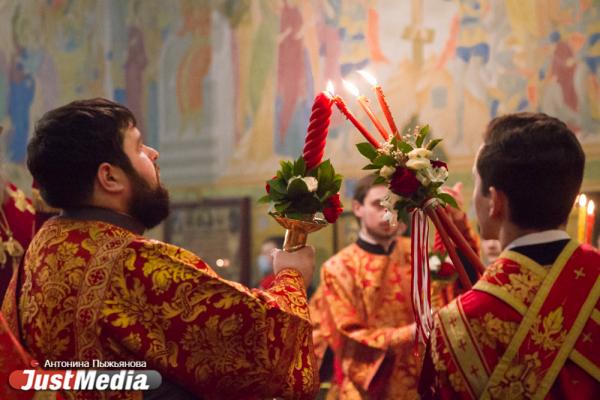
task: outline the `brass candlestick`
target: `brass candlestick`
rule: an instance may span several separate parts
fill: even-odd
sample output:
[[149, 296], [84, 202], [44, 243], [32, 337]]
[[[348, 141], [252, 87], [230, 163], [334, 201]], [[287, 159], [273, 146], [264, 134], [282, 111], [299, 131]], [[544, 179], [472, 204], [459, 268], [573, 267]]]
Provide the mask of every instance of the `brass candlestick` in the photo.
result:
[[327, 226], [327, 222], [324, 219], [318, 218], [313, 215], [307, 215], [302, 219], [291, 219], [277, 213], [269, 213], [280, 225], [286, 229], [283, 250], [290, 252], [297, 251], [306, 245], [308, 234], [319, 230]]

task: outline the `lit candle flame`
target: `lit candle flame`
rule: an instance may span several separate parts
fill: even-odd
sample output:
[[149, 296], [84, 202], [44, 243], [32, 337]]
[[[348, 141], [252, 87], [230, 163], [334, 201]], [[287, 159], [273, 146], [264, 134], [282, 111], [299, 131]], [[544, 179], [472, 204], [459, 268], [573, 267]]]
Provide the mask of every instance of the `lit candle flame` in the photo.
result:
[[579, 207], [585, 207], [587, 203], [587, 198], [585, 194], [581, 194], [579, 198]]
[[328, 80], [328, 82], [326, 86], [326, 91], [333, 95], [335, 94], [334, 86], [331, 80]]
[[595, 206], [594, 201], [592, 200], [590, 200], [587, 206], [587, 213], [588, 215], [592, 215], [594, 214]]
[[373, 86], [377, 86], [377, 81], [375, 77], [366, 71], [364, 70], [360, 70], [356, 71], [371, 85]]
[[357, 87], [355, 85], [348, 81], [342, 79], [344, 86], [348, 91], [356, 97], [360, 96], [359, 95], [359, 91]]

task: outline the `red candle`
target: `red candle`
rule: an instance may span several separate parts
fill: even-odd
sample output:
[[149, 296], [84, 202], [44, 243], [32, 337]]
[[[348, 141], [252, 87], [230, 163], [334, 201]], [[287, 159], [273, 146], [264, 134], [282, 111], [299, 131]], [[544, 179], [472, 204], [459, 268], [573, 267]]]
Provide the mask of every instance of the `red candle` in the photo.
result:
[[400, 136], [394, 120], [388, 105], [385, 99], [381, 86], [376, 85], [374, 88], [377, 97], [381, 108], [392, 131], [392, 134], [400, 138]]
[[359, 70], [358, 73], [360, 74], [372, 85], [381, 108], [389, 125], [393, 135], [400, 139], [401, 137], [398, 130], [388, 105], [383, 92], [382, 88], [378, 85], [377, 81], [374, 76], [363, 70]]
[[368, 99], [364, 96], [358, 96], [357, 99], [358, 102], [377, 129], [380, 133], [382, 135], [383, 139], [387, 141], [389, 137], [383, 126], [380, 122], [376, 117], [368, 105]]
[[595, 206], [594, 201], [590, 200], [587, 207], [586, 223], [585, 228], [586, 226], [585, 243], [590, 244], [591, 244], [592, 238], [593, 229], [595, 221]]
[[333, 100], [338, 108], [346, 117], [359, 131], [369, 142], [372, 145], [376, 148], [380, 148], [380, 144], [369, 132], [356, 118], [347, 107], [343, 100], [338, 96], [334, 96]]
[[330, 94], [326, 92], [320, 92], [315, 98], [312, 109], [309, 125], [307, 131], [303, 153], [303, 157], [305, 161], [307, 170], [310, 170], [319, 165], [323, 156], [330, 119], [332, 112], [332, 104], [333, 100]]

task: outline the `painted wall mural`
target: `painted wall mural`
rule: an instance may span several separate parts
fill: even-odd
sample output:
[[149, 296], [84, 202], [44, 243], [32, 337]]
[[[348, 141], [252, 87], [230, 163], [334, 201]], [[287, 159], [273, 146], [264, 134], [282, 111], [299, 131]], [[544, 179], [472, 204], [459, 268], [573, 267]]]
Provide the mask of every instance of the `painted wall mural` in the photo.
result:
[[[481, 132], [489, 119], [502, 113], [524, 110], [544, 111], [565, 120], [585, 143], [600, 144], [600, 0], [172, 0], [87, 0], [7, 0], [0, 2], [0, 123], [6, 127], [2, 140], [7, 160], [22, 167], [33, 122], [48, 109], [77, 98], [103, 96], [123, 102], [135, 112], [147, 142], [161, 151], [163, 179], [171, 185], [192, 186], [218, 181], [228, 183], [263, 180], [273, 171], [279, 159], [300, 155], [313, 98], [330, 79], [349, 104], [352, 96], [342, 91], [341, 78], [351, 80], [367, 95], [371, 91], [355, 71], [364, 68], [375, 74], [384, 88], [399, 127], [412, 121], [431, 124], [434, 135], [445, 138], [443, 153], [451, 160], [472, 157], [479, 145]], [[361, 137], [337, 112], [333, 119], [326, 153], [342, 173], [358, 175], [363, 161], [353, 147]]]

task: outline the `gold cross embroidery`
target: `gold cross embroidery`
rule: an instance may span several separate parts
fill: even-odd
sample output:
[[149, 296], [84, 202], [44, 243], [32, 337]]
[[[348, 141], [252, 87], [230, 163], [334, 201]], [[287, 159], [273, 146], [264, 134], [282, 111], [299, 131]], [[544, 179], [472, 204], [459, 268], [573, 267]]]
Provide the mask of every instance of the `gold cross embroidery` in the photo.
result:
[[592, 342], [592, 337], [591, 339], [592, 334], [589, 332], [584, 334], [583, 335], [583, 340], [584, 344], [586, 342]]
[[578, 279], [582, 277], [585, 277], [585, 274], [583, 270], [583, 267], [573, 271], [575, 272], [576, 278], [574, 279]]
[[27, 209], [29, 211], [33, 213], [34, 211], [33, 206], [28, 202], [24, 192], [18, 189], [14, 190], [14, 191], [9, 188], [7, 188], [8, 193], [13, 199], [16, 207], [19, 211], [23, 212]]

